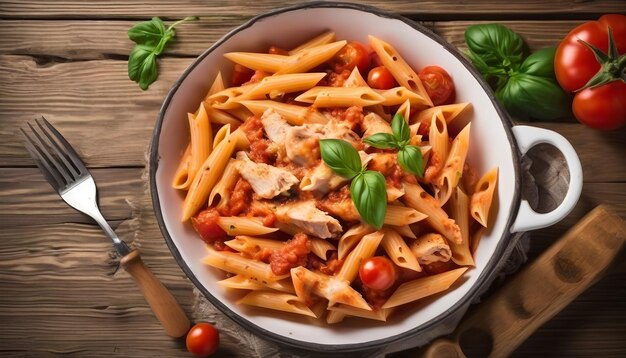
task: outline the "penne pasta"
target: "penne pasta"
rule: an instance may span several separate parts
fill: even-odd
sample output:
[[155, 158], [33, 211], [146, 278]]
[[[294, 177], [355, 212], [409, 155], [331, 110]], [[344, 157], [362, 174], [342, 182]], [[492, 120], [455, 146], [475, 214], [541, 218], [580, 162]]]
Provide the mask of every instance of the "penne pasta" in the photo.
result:
[[328, 260], [328, 251], [336, 251], [337, 249], [333, 244], [326, 240], [317, 238], [313, 238], [309, 240], [311, 247], [311, 252], [320, 258], [324, 260]]
[[396, 226], [403, 226], [411, 224], [425, 219], [428, 216], [418, 211], [413, 208], [397, 205], [388, 205], [386, 213], [384, 220], [384, 224]]
[[185, 189], [190, 186], [195, 176], [198, 172], [202, 164], [209, 155], [212, 149], [212, 131], [204, 106], [201, 105], [197, 117], [188, 112], [188, 118], [190, 130], [190, 143], [191, 147], [190, 158], [186, 182], [181, 185], [181, 188]]
[[439, 175], [435, 181], [438, 190], [437, 193], [437, 198], [440, 204], [443, 205], [447, 202], [451, 195], [454, 188], [456, 188], [462, 176], [464, 166], [469, 147], [470, 127], [469, 123], [456, 137], [453, 141], [447, 158], [443, 167]]
[[480, 241], [482, 237], [485, 233], [486, 228], [482, 226], [479, 226], [477, 230], [472, 234], [471, 238], [470, 249], [473, 255], [475, 256], [477, 248], [478, 248]]
[[225, 87], [221, 71], [218, 71], [218, 72], [205, 98], [205, 100], [211, 95], [221, 91], [225, 89]]
[[370, 45], [379, 57], [382, 63], [391, 73], [397, 82], [402, 86], [420, 95], [423, 99], [422, 103], [423, 105], [432, 107], [433, 105], [419, 77], [411, 67], [406, 62], [396, 50], [389, 44], [371, 35], [368, 36]]
[[236, 302], [238, 304], [242, 304], [260, 307], [292, 313], [313, 317], [317, 317], [309, 308], [300, 298], [294, 295], [286, 293], [280, 293], [264, 291], [252, 291]]
[[220, 142], [225, 138], [230, 136], [231, 132], [231, 126], [228, 124], [221, 126], [220, 128], [215, 135], [214, 139], [213, 140], [213, 148], [215, 151], [215, 149]]
[[260, 261], [244, 257], [240, 254], [226, 251], [216, 251], [215, 249], [208, 247], [209, 254], [203, 259], [203, 263], [230, 273], [244, 276], [262, 282], [277, 281], [289, 277], [289, 275], [282, 275], [278, 276], [273, 273], [269, 265]]
[[344, 87], [369, 87], [369, 86], [361, 74], [358, 67], [354, 67], [349, 77], [344, 81], [343, 86]]
[[462, 244], [457, 244], [451, 241], [449, 244], [452, 254], [451, 260], [460, 266], [475, 266], [470, 250], [469, 219], [469, 197], [462, 191], [460, 187], [456, 187], [452, 195], [448, 204], [450, 208], [451, 218], [455, 220], [456, 224], [459, 226], [462, 238]]
[[370, 311], [357, 308], [351, 306], [347, 306], [342, 304], [339, 304], [328, 308], [331, 312], [335, 312], [339, 313], [343, 316], [348, 316], [357, 317], [385, 322], [390, 313], [391, 313], [392, 309], [384, 309], [380, 308], [376, 309]]
[[332, 31], [328, 31], [321, 34], [303, 43], [289, 51], [289, 55], [293, 55], [297, 53], [302, 50], [309, 48], [318, 46], [334, 42], [336, 38], [336, 34]]
[[456, 118], [465, 110], [470, 107], [470, 103], [457, 103], [432, 107], [418, 112], [411, 117], [410, 123], [430, 123], [433, 115], [438, 112], [442, 113], [445, 119], [448, 124], [452, 122]]
[[264, 249], [271, 250], [269, 251], [280, 249], [284, 246], [284, 242], [278, 240], [262, 238], [252, 237], [254, 236], [239, 235], [233, 239], [224, 242], [224, 244], [233, 249], [251, 256], [253, 256], [258, 253]]
[[247, 93], [254, 88], [257, 84], [250, 84], [237, 87], [230, 87], [209, 96], [206, 101], [211, 107], [221, 109], [233, 109], [239, 106], [237, 99], [241, 99], [242, 96]]
[[203, 102], [204, 107], [207, 112], [210, 122], [214, 124], [223, 124], [221, 125], [229, 124], [233, 130], [238, 128], [243, 122], [229, 113], [223, 110], [217, 109], [210, 106], [207, 102]]
[[[429, 133], [429, 144], [431, 147], [431, 155], [434, 155], [441, 159], [442, 161], [448, 158], [449, 150], [449, 137], [448, 133], [447, 124], [443, 115], [440, 111], [434, 113], [431, 121]], [[443, 163], [440, 164], [443, 166]]]
[[388, 227], [394, 230], [399, 234], [404, 237], [408, 238], [415, 239], [417, 238], [415, 234], [411, 229], [409, 225], [406, 225], [402, 226], [390, 226]]
[[238, 119], [242, 122], [245, 122], [249, 117], [253, 115], [248, 109], [240, 105], [238, 105], [233, 108], [226, 109], [225, 111], [229, 113], [231, 115]]
[[288, 93], [306, 90], [314, 87], [322, 78], [326, 76], [326, 73], [299, 73], [297, 74], [284, 74], [269, 76], [264, 78], [256, 84], [250, 85], [253, 87], [236, 97], [233, 97], [232, 101], [237, 102], [244, 100], [266, 99], [267, 96], [273, 93]]
[[217, 205], [219, 209], [220, 208], [227, 206], [230, 200], [231, 192], [236, 183], [237, 178], [238, 180], [237, 165], [237, 161], [233, 159], [230, 159], [225, 168], [224, 173], [212, 189], [208, 199], [208, 204], [209, 206], [213, 205], [215, 198], [219, 196], [219, 201]]
[[464, 267], [438, 274], [421, 278], [404, 283], [399, 287], [385, 303], [382, 307], [383, 309], [395, 307], [400, 305], [418, 300], [446, 290], [464, 274], [468, 267]]
[[257, 70], [272, 73], [278, 72], [280, 69], [290, 65], [290, 56], [274, 54], [243, 52], [232, 52], [224, 54], [224, 57], [233, 62], [254, 70]]
[[381, 244], [387, 254], [395, 264], [401, 267], [415, 271], [421, 272], [422, 270], [417, 260], [404, 240], [395, 230], [388, 229], [384, 231], [384, 235]]
[[328, 118], [322, 114], [313, 107], [307, 107], [273, 101], [267, 100], [245, 100], [239, 102], [244, 106], [250, 110], [254, 115], [261, 116], [266, 110], [271, 109], [273, 110], [289, 123], [293, 125], [302, 125], [308, 123], [317, 123], [324, 124], [328, 122]]
[[[424, 103], [424, 99], [418, 94], [401, 86], [386, 90], [376, 90], [385, 100], [380, 105], [388, 106], [392, 106], [399, 105], [407, 101], [416, 105], [420, 105]], [[408, 120], [409, 116], [404, 117]]]
[[484, 175], [477, 183], [473, 194], [472, 194], [470, 207], [471, 214], [474, 219], [484, 227], [487, 227], [489, 213], [493, 199], [494, 192], [497, 184], [498, 172], [498, 168], [496, 167]]
[[296, 97], [296, 101], [314, 104], [317, 108], [327, 107], [350, 106], [371, 106], [383, 102], [385, 98], [369, 87], [339, 87], [317, 86]]
[[216, 282], [219, 285], [226, 288], [244, 290], [272, 290], [294, 294], [295, 292], [293, 285], [289, 278], [275, 281], [269, 281], [263, 282], [249, 278], [243, 275], [236, 275]]
[[338, 247], [338, 255], [339, 259], [342, 259], [356, 246], [363, 236], [370, 234], [377, 230], [374, 228], [364, 223], [360, 223], [360, 224], [353, 226], [340, 237]]
[[174, 178], [172, 183], [172, 187], [176, 189], [185, 189], [185, 185], [189, 178], [188, 173], [190, 163], [191, 159], [191, 144], [189, 144], [183, 154], [182, 159], [179, 164], [175, 172]]
[[377, 249], [384, 235], [383, 231], [377, 231], [363, 236], [352, 252], [350, 252], [344, 262], [339, 272], [335, 275], [338, 279], [345, 280], [351, 283], [355, 279], [362, 261], [373, 256]]
[[218, 219], [217, 223], [220, 228], [225, 231], [227, 235], [231, 236], [246, 235], [254, 236], [268, 234], [276, 231], [279, 229], [264, 226], [260, 219], [249, 217], [239, 217], [235, 216], [231, 217], [223, 217], [223, 216]]
[[347, 44], [347, 41], [344, 40], [302, 49], [296, 53], [288, 57], [288, 61], [277, 71], [277, 74], [299, 73], [308, 71], [328, 61]]

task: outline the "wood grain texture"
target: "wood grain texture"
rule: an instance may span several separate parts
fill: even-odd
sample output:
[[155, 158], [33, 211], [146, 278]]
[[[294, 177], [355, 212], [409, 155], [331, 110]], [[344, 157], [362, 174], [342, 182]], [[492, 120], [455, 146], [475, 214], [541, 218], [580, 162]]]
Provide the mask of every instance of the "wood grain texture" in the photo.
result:
[[[36, 19], [56, 18], [61, 19], [70, 19], [83, 17], [92, 18], [128, 18], [147, 17], [146, 13], [172, 18], [180, 18], [191, 15], [202, 16], [222, 16], [234, 13], [245, 16], [253, 16], [270, 10], [300, 3], [296, 0], [280, 1], [230, 1], [226, 0], [208, 1], [183, 0], [149, 1], [134, 0], [124, 1], [90, 1], [86, 3], [79, 0], [48, 1], [42, 0], [1, 0], [0, 5], [0, 17], [12, 18], [14, 17]], [[583, 2], [572, 0], [556, 0], [552, 1], [532, 0], [528, 1], [514, 0], [503, 2], [495, 0], [479, 0], [459, 2], [455, 0], [427, 1], [414, 2], [409, 0], [395, 1], [368, 0], [355, 2], [375, 6], [387, 11], [399, 13], [419, 19], [435, 17], [443, 18], [474, 17], [481, 18], [497, 16], [499, 18], [515, 16], [566, 17], [593, 17], [605, 13], [626, 11], [619, 0], [602, 0]]]

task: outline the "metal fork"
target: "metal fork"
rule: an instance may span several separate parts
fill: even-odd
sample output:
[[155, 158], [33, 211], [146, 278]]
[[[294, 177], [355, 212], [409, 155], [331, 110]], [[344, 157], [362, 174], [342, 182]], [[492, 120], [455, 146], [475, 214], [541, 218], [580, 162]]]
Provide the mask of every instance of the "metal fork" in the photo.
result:
[[43, 116], [41, 121], [35, 119], [35, 125], [27, 122], [31, 134], [20, 127], [25, 139], [25, 146], [28, 151], [47, 180], [66, 203], [75, 209], [93, 218], [108, 236], [112, 239], [114, 247], [121, 258], [120, 262], [136, 281], [148, 303], [168, 334], [173, 337], [180, 337], [186, 333], [190, 325], [189, 321], [184, 312], [170, 293], [165, 287], [143, 263], [137, 250], [131, 251], [125, 243], [116, 234], [102, 215], [97, 204], [96, 193], [96, 185], [92, 176], [76, 152], [67, 141]]

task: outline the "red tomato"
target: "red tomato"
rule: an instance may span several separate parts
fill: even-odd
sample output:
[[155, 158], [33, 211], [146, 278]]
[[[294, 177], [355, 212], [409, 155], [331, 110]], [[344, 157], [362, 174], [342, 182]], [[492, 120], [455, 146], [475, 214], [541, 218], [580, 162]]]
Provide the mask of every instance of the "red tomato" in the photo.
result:
[[231, 80], [232, 86], [241, 86], [243, 83], [248, 82], [253, 75], [255, 71], [239, 64], [235, 64]]
[[427, 93], [435, 106], [439, 105], [452, 103], [454, 99], [453, 93], [455, 88], [452, 79], [445, 69], [438, 66], [428, 66], [419, 71], [419, 77], [423, 84]]
[[375, 290], [386, 290], [394, 284], [396, 279], [396, 271], [393, 263], [385, 257], [381, 256], [375, 256], [364, 261], [359, 268], [359, 276], [363, 284], [368, 287]]
[[369, 54], [365, 45], [355, 41], [349, 42], [336, 54], [331, 62], [334, 70], [337, 74], [347, 70], [353, 71], [354, 67], [358, 67], [359, 71], [363, 73], [367, 72], [369, 65]]
[[367, 82], [370, 87], [377, 89], [390, 89], [396, 86], [396, 82], [391, 72], [387, 68], [383, 66], [379, 66], [374, 68], [370, 70], [368, 75]]
[[581, 91], [574, 96], [573, 107], [573, 112], [576, 118], [581, 122], [593, 128], [604, 130], [611, 130], [626, 125], [626, 82], [617, 80], [595, 88], [588, 88]]
[[268, 51], [269, 54], [287, 55], [289, 55], [289, 52], [279, 47], [275, 46], [271, 46]]
[[383, 64], [380, 58], [376, 52], [371, 52], [369, 55], [369, 59], [371, 66], [376, 67], [383, 66]]
[[215, 353], [219, 345], [219, 332], [215, 327], [208, 323], [197, 323], [191, 328], [186, 337], [186, 346], [189, 352], [198, 357], [207, 357]]
[[195, 216], [191, 218], [192, 225], [204, 241], [208, 242], [212, 242], [219, 239], [226, 237], [226, 232], [218, 226], [217, 221], [220, 216], [216, 209], [208, 209], [200, 212]]
[[600, 65], [593, 53], [588, 47], [579, 41], [579, 39], [585, 41], [599, 49], [606, 54], [608, 50], [608, 27], [611, 27], [614, 39], [619, 53], [622, 54], [626, 53], [626, 16], [615, 14], [603, 15], [598, 21], [593, 21], [587, 22], [573, 29], [558, 46], [555, 58], [555, 73], [558, 81], [562, 88], [571, 92], [575, 91], [583, 87], [600, 69]]

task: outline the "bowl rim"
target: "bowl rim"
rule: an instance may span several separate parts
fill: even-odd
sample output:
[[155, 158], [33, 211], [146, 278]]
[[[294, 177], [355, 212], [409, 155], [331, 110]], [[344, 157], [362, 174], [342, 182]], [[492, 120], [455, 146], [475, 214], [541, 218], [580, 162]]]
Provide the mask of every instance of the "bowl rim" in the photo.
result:
[[[340, 2], [313, 1], [276, 9], [257, 15], [227, 33], [196, 58], [175, 82], [165, 98], [159, 111], [153, 132], [149, 152], [149, 169], [150, 191], [155, 215], [162, 235], [175, 260], [187, 276], [210, 302], [229, 318], [239, 325], [265, 338], [282, 345], [294, 348], [322, 352], [349, 352], [371, 350], [402, 341], [427, 331], [446, 319], [450, 318], [469, 303], [480, 292], [483, 285], [490, 282], [497, 273], [495, 269], [503, 257], [512, 237], [510, 229], [517, 215], [521, 198], [521, 174], [520, 152], [511, 128], [514, 124], [508, 114], [497, 101], [494, 93], [488, 84], [466, 58], [452, 45], [426, 27], [403, 16], [368, 5]], [[166, 227], [161, 210], [161, 205], [156, 184], [156, 176], [160, 159], [159, 150], [159, 143], [164, 116], [172, 99], [183, 82], [196, 66], [207, 56], [237, 33], [252, 26], [258, 21], [285, 13], [311, 8], [339, 8], [359, 11], [402, 22], [425, 35], [445, 48], [449, 53], [457, 58], [479, 83], [491, 101], [503, 125], [511, 149], [515, 181], [512, 202], [504, 232], [499, 239], [494, 252], [474, 284], [462, 298], [436, 317], [404, 332], [388, 337], [362, 343], [342, 344], [322, 344], [298, 340], [275, 333], [257, 325], [231, 310], [204, 287], [193, 273], [181, 255]]]

